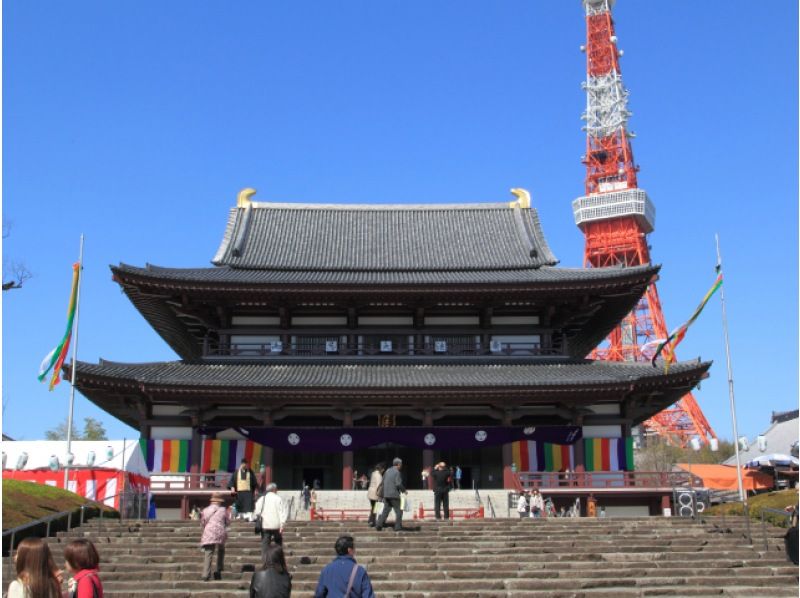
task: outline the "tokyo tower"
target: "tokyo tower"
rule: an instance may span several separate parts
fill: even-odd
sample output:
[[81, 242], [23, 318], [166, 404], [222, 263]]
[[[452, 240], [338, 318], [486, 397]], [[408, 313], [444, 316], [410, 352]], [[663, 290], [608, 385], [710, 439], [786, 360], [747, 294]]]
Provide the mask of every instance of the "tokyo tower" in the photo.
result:
[[[646, 235], [654, 230], [655, 208], [646, 192], [637, 185], [637, 167], [633, 158], [631, 140], [634, 136], [626, 127], [630, 113], [627, 108], [628, 93], [623, 84], [619, 60], [623, 53], [618, 47], [611, 11], [615, 0], [581, 0], [585, 9], [587, 30], [586, 45], [581, 47], [587, 58], [587, 79], [582, 85], [587, 95], [586, 111], [582, 117], [585, 122], [586, 152], [581, 161], [586, 166], [585, 195], [573, 201], [575, 222], [585, 235], [584, 267], [632, 266], [649, 264], [651, 260]], [[616, 361], [649, 361], [658, 339], [667, 339], [668, 334], [656, 287], [654, 282], [648, 288], [637, 306], [594, 352], [593, 358]], [[645, 433], [655, 433], [674, 443], [685, 447], [695, 435], [704, 443], [716, 437], [691, 392], [671, 407], [657, 414], [644, 423]]]

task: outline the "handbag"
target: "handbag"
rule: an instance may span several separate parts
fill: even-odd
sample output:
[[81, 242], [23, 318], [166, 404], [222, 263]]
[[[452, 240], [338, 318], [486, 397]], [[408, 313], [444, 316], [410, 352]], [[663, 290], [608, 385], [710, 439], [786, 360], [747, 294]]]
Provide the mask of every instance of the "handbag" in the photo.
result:
[[[88, 579], [92, 586], [92, 594], [93, 598], [99, 598], [99, 592], [97, 584], [95, 582], [96, 579], [98, 579], [96, 574], [90, 574], [82, 579]], [[77, 582], [74, 591], [70, 595], [71, 598], [77, 598], [78, 594], [78, 587], [81, 580]]]
[[262, 496], [262, 508], [255, 522], [254, 531], [255, 535], [261, 535], [263, 530], [262, 529], [262, 522], [263, 512], [266, 504], [266, 500], [267, 494]]

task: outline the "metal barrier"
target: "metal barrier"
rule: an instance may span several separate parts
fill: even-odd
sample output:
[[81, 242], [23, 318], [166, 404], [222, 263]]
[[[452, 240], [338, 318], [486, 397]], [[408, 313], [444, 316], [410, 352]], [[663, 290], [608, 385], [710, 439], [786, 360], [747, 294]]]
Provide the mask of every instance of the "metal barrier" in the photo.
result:
[[369, 517], [371, 509], [324, 509], [320, 507], [315, 507], [310, 509], [310, 519], [322, 521], [342, 521], [346, 520], [361, 521], [366, 521]]

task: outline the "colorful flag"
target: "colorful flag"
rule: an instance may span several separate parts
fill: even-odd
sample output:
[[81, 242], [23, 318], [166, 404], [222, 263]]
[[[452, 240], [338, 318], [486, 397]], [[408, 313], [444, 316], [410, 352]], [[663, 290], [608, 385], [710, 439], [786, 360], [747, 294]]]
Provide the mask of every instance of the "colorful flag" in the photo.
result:
[[652, 359], [652, 365], [656, 368], [656, 360], [663, 351], [664, 353], [664, 363], [665, 373], [667, 373], [671, 364], [675, 359], [674, 349], [683, 339], [689, 327], [698, 317], [713, 294], [722, 286], [723, 280], [722, 272], [719, 272], [716, 280], [704, 297], [689, 320], [673, 331], [665, 341], [660, 344]]
[[77, 296], [79, 284], [80, 272], [80, 264], [76, 262], [73, 266], [73, 277], [69, 305], [67, 314], [68, 318], [66, 331], [61, 341], [45, 358], [41, 363], [38, 376], [38, 380], [42, 382], [52, 370], [52, 377], [49, 386], [49, 390], [52, 390], [60, 381], [59, 375], [68, 352], [73, 330], [73, 324], [77, 306]]

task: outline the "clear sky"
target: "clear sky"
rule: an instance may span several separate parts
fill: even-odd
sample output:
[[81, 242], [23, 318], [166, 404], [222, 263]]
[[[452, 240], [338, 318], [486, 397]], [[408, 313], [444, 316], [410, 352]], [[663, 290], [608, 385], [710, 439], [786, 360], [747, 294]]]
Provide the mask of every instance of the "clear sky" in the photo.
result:
[[[35, 276], [21, 289], [3, 293], [3, 431], [15, 438], [36, 439], [66, 417], [70, 385], [63, 383], [52, 393], [35, 380], [40, 361], [63, 335], [72, 264], [77, 258], [80, 233], [86, 234], [85, 274], [80, 312], [79, 359], [145, 362], [176, 358], [111, 280], [109, 264], [207, 266], [216, 250], [238, 190], [252, 185], [258, 201], [372, 203], [487, 202], [512, 200], [508, 188], [529, 188], [551, 247], [563, 266], [582, 266], [583, 238], [572, 219], [571, 201], [583, 193], [582, 132], [585, 27], [580, 0], [269, 2], [43, 1], [7, 0], [3, 5], [3, 218], [13, 228], [3, 243], [4, 259], [24, 261]], [[714, 279], [714, 232], [720, 233], [740, 433], [753, 436], [768, 426], [771, 411], [798, 407], [798, 9], [795, 0], [618, 1], [614, 11], [631, 111], [640, 183], [657, 207], [656, 231], [650, 237], [653, 260], [663, 266], [658, 288], [670, 329], [687, 319]], [[714, 359], [711, 377], [695, 395], [719, 437], [732, 438], [720, 303], [715, 296], [678, 350], [680, 359]], [[75, 416], [100, 418], [113, 439], [139, 435], [79, 396]]]

